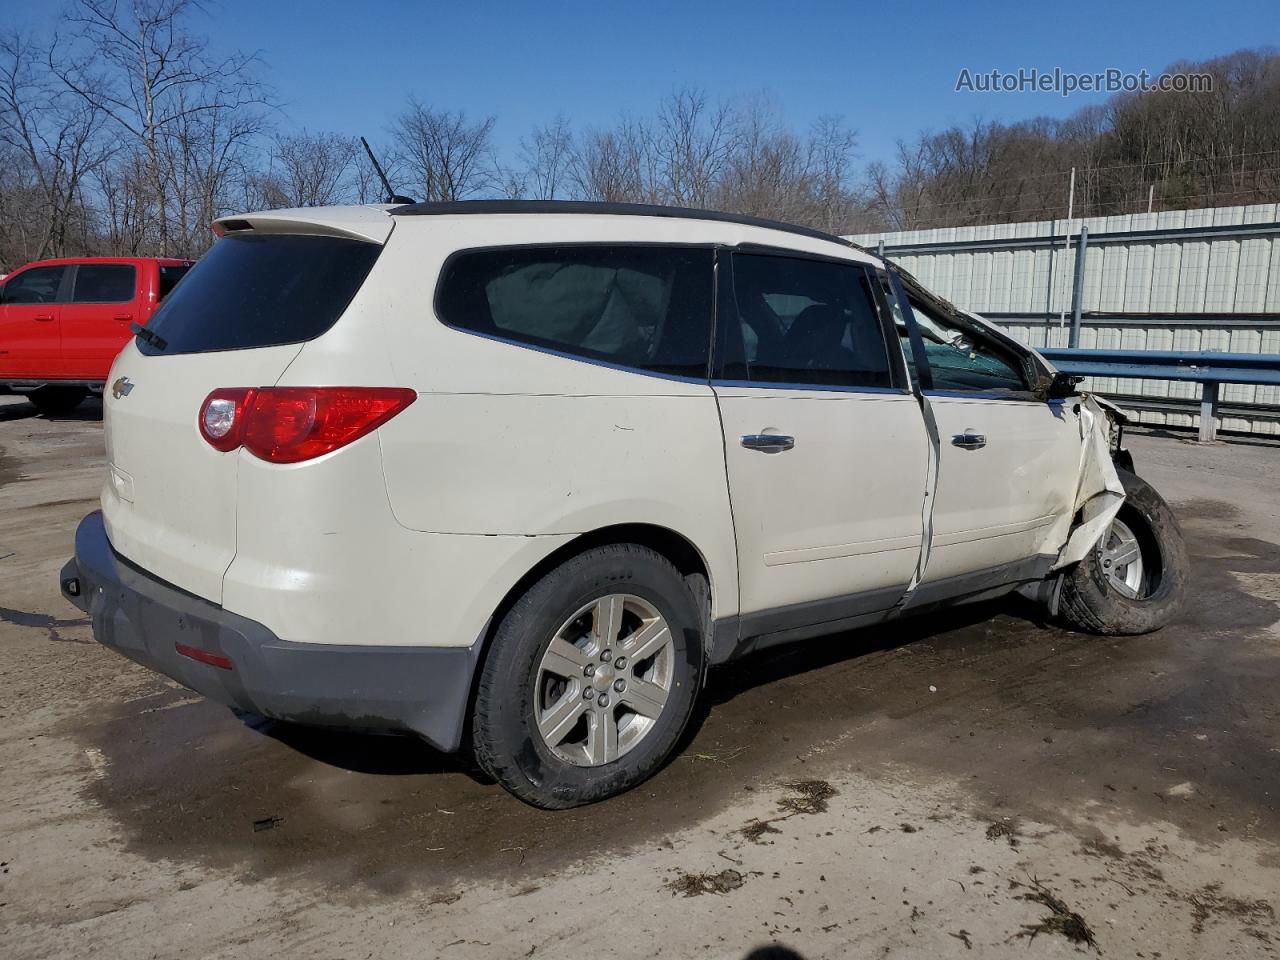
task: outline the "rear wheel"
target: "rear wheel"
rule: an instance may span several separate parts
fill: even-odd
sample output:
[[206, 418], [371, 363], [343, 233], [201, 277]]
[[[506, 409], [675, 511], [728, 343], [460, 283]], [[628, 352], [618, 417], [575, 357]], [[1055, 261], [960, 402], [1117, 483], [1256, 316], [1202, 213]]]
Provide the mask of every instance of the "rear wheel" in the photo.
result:
[[1185, 594], [1189, 565], [1181, 532], [1170, 507], [1152, 487], [1139, 477], [1123, 469], [1116, 469], [1127, 495], [1118, 515], [1090, 554], [1065, 575], [1058, 612], [1074, 627], [1101, 634], [1124, 635], [1148, 633], [1167, 625], [1181, 608]]
[[521, 800], [543, 808], [565, 808], [601, 800], [629, 789], [652, 774], [670, 754], [689, 721], [701, 679], [704, 614], [683, 576], [666, 558], [643, 546], [624, 544], [590, 549], [547, 574], [518, 600], [500, 621], [480, 677], [473, 720], [473, 741], [476, 758], [485, 771]]
[[87, 395], [88, 391], [82, 387], [50, 385], [39, 388], [28, 394], [28, 398], [37, 408], [40, 413], [47, 415], [60, 415], [68, 413], [75, 409]]

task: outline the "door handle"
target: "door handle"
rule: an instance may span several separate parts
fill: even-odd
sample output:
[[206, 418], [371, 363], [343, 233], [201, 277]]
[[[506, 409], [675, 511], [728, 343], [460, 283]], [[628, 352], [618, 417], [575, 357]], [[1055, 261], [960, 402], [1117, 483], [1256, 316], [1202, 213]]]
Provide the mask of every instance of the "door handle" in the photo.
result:
[[984, 447], [987, 441], [985, 434], [981, 434], [974, 431], [970, 428], [966, 428], [963, 433], [953, 435], [952, 440], [953, 445], [966, 449], [978, 449]]
[[131, 322], [133, 318], [132, 314], [119, 314], [114, 316], [114, 319], [121, 322]]
[[741, 444], [744, 448], [769, 453], [779, 453], [792, 449], [795, 445], [795, 437], [777, 434], [757, 434], [741, 436]]
[[33, 320], [40, 322], [52, 322], [54, 319], [53, 315], [36, 315]]

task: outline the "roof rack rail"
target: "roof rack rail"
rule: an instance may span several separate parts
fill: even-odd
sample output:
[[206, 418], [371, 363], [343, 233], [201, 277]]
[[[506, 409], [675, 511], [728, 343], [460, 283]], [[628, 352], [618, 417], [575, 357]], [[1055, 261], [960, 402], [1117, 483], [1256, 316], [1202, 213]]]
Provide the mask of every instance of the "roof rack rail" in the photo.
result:
[[538, 214], [629, 215], [724, 222], [775, 230], [833, 242], [845, 247], [861, 248], [846, 239], [815, 229], [762, 218], [707, 210], [648, 204], [555, 200], [465, 200], [455, 201], [420, 202], [397, 207], [388, 211], [391, 215]]

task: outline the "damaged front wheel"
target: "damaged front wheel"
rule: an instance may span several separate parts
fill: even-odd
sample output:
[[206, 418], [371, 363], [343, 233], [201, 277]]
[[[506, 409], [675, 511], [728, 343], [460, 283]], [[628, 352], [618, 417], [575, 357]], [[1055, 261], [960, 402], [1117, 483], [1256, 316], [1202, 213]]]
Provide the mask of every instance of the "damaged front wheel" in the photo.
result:
[[1169, 505], [1148, 483], [1129, 471], [1117, 468], [1117, 473], [1125, 489], [1126, 499], [1115, 519], [1088, 556], [1065, 574], [1058, 613], [1073, 627], [1105, 635], [1137, 635], [1157, 630], [1169, 623], [1182, 607], [1188, 575], [1188, 561], [1181, 531]]

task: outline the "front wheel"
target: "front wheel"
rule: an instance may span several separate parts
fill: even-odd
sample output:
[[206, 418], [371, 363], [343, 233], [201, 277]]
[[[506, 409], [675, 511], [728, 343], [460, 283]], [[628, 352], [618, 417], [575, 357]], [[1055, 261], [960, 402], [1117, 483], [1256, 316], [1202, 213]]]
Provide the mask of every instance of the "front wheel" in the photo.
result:
[[1091, 632], [1110, 635], [1133, 635], [1151, 632], [1168, 624], [1180, 610], [1184, 600], [1189, 572], [1189, 563], [1181, 531], [1170, 507], [1148, 483], [1127, 470], [1116, 468], [1127, 496], [1115, 519], [1089, 555], [1065, 574], [1058, 611], [1071, 626]]
[[652, 774], [671, 753], [690, 720], [703, 669], [703, 611], [682, 574], [659, 553], [638, 545], [620, 544], [593, 548], [563, 563], [534, 584], [500, 620], [482, 670], [473, 715], [473, 747], [480, 766], [519, 799], [538, 807], [560, 809], [602, 800], [631, 788]]

